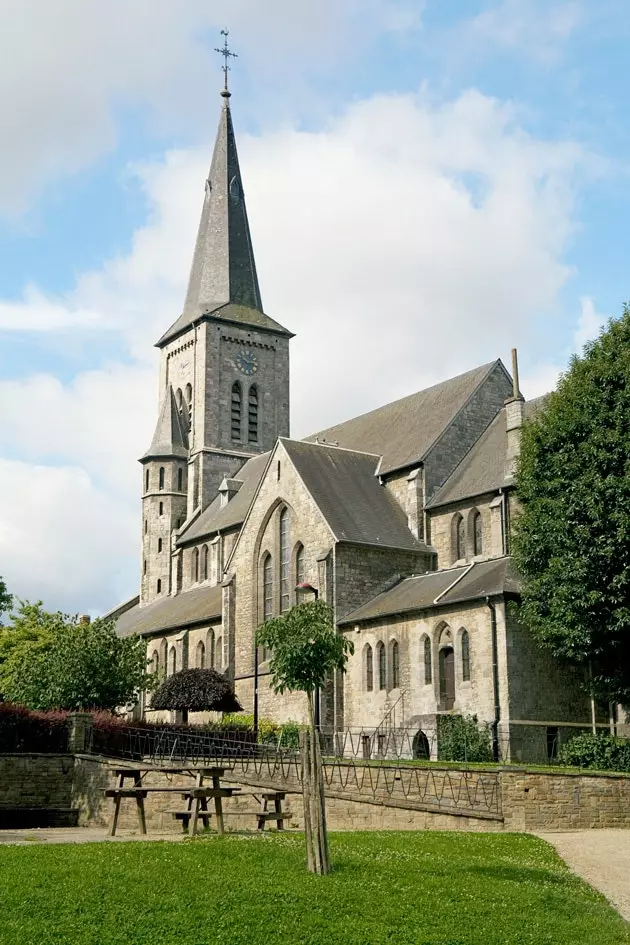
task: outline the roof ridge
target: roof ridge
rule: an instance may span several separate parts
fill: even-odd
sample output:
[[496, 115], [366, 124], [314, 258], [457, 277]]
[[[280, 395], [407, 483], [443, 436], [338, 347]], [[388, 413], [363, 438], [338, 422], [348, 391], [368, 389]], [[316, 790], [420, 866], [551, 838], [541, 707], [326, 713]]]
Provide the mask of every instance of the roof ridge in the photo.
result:
[[278, 437], [279, 440], [306, 446], [311, 447], [317, 446], [334, 449], [349, 453], [354, 453], [359, 455], [372, 457], [378, 459], [383, 456], [379, 453], [373, 453], [369, 451], [359, 450], [341, 446], [336, 443], [329, 443], [320, 441], [316, 439], [312, 441], [307, 439], [298, 440], [291, 437]]

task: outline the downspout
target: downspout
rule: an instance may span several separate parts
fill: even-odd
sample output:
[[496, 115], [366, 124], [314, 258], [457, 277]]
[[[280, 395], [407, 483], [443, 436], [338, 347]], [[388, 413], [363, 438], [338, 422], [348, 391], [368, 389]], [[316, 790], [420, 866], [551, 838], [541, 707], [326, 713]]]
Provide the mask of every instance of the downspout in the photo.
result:
[[491, 619], [492, 672], [493, 686], [493, 696], [494, 708], [492, 728], [492, 743], [493, 759], [496, 763], [500, 760], [499, 753], [499, 723], [501, 718], [499, 692], [499, 679], [498, 656], [496, 606], [489, 597], [486, 597], [485, 602], [490, 611]]

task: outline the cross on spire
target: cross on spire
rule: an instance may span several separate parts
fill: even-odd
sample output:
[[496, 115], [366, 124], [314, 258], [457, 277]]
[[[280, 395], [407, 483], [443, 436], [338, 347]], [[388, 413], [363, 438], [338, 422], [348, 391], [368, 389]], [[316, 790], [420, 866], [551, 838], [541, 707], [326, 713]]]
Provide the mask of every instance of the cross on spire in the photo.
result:
[[229, 97], [231, 93], [229, 92], [228, 85], [228, 72], [231, 70], [228, 64], [229, 58], [235, 58], [239, 57], [228, 48], [228, 40], [229, 30], [221, 30], [221, 35], [224, 36], [224, 42], [223, 47], [216, 47], [215, 50], [224, 57], [224, 64], [222, 68], [224, 75], [224, 87], [221, 93], [224, 97]]

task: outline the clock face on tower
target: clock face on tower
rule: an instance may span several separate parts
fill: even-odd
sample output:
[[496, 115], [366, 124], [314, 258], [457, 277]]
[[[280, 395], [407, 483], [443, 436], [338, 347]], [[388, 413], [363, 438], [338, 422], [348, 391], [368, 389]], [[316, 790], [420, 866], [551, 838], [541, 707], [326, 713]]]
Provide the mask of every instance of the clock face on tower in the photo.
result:
[[248, 376], [252, 376], [258, 369], [258, 360], [256, 354], [249, 349], [245, 349], [236, 355], [236, 366], [241, 372]]

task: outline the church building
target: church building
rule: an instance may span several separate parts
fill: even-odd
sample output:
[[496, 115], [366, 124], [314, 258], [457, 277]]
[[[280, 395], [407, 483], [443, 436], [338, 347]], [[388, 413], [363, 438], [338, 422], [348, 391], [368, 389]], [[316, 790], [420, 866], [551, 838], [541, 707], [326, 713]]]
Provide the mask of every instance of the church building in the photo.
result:
[[[474, 715], [491, 726], [496, 751], [518, 760], [547, 760], [561, 740], [590, 725], [590, 706], [575, 674], [538, 649], [515, 616], [520, 583], [510, 559], [510, 522], [515, 510], [514, 475], [522, 422], [540, 409], [541, 401], [525, 402], [519, 390], [515, 356], [511, 375], [499, 358], [299, 441], [290, 438], [289, 329], [263, 310], [231, 115], [229, 90], [225, 90], [183, 311], [157, 342], [160, 353], [159, 414], [152, 442], [142, 457], [141, 585], [139, 595], [110, 612], [121, 635], [141, 634], [154, 670], [169, 674], [187, 667], [215, 667], [228, 675], [245, 710], [277, 721], [304, 720], [306, 700], [302, 693], [272, 694], [266, 653], [254, 645], [258, 625], [314, 594], [330, 603], [338, 630], [355, 643], [346, 673], [330, 680], [319, 696], [319, 721], [329, 732], [363, 731], [368, 753], [379, 752], [369, 735], [393, 727], [415, 733], [416, 743], [434, 730], [440, 714]], [[148, 698], [138, 709], [152, 717]]]

